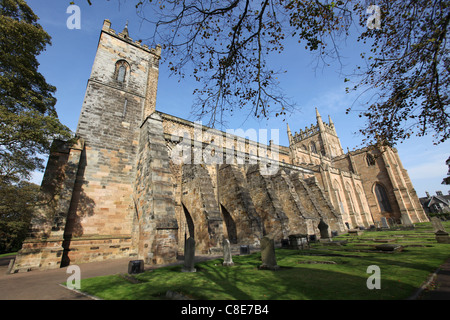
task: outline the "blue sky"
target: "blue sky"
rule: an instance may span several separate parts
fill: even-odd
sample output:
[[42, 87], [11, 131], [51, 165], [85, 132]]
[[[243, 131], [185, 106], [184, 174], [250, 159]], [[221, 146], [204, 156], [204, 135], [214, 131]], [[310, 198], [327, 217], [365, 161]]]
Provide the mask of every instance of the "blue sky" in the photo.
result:
[[[56, 107], [61, 122], [75, 131], [97, 47], [100, 32], [104, 19], [110, 19], [113, 28], [120, 33], [128, 19], [130, 36], [135, 40], [148, 38], [152, 30], [150, 25], [141, 23], [136, 14], [134, 5], [137, 0], [122, 0], [120, 4], [117, 0], [94, 0], [92, 6], [87, 5], [87, 0], [76, 0], [81, 10], [81, 29], [68, 29], [66, 22], [70, 15], [66, 12], [70, 0], [28, 0], [27, 2], [40, 19], [40, 23], [52, 38], [52, 44], [39, 57], [40, 66], [39, 70], [46, 78], [49, 83], [57, 87], [56, 97], [58, 101]], [[273, 64], [289, 71], [279, 78], [283, 90], [298, 105], [299, 110], [282, 121], [278, 118], [257, 121], [250, 119], [243, 123], [246, 115], [238, 114], [228, 120], [228, 127], [234, 129], [262, 128], [271, 129], [280, 129], [280, 145], [288, 145], [286, 130], [286, 120], [293, 132], [315, 123], [315, 108], [317, 107], [324, 121], [328, 121], [328, 114], [332, 117], [344, 150], [358, 148], [363, 138], [355, 133], [365, 124], [356, 113], [346, 115], [345, 110], [355, 102], [356, 94], [345, 94], [346, 85], [340, 66], [336, 63], [326, 68], [315, 69], [312, 57], [304, 51], [303, 46], [292, 43], [287, 44], [285, 50], [281, 55], [274, 57]], [[441, 184], [448, 170], [445, 161], [450, 156], [450, 141], [436, 146], [430, 135], [422, 138], [412, 138], [397, 146], [403, 165], [408, 171], [418, 195], [424, 196], [426, 190], [433, 194], [439, 189], [446, 194], [450, 188]], [[194, 120], [190, 115], [191, 106], [194, 99], [192, 93], [197, 83], [187, 78], [179, 82], [177, 77], [170, 77], [166, 64], [162, 64], [160, 68], [157, 101], [157, 110], [183, 118]], [[353, 45], [349, 44], [341, 50], [344, 60], [344, 72], [351, 72], [351, 68], [357, 63], [358, 51]], [[33, 181], [40, 184], [43, 173], [36, 173]]]

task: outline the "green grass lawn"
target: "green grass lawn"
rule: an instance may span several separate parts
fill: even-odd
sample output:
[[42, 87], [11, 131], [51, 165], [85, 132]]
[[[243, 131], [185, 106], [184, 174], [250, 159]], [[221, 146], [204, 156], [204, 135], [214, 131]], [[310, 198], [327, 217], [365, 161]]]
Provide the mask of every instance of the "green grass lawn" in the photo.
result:
[[[437, 267], [450, 257], [450, 244], [437, 244], [430, 223], [416, 225], [415, 230], [395, 231], [367, 231], [358, 237], [343, 235], [334, 240], [348, 240], [347, 244], [342, 246], [331, 246], [318, 243], [312, 244], [309, 250], [276, 249], [277, 262], [281, 269], [274, 271], [257, 269], [261, 263], [260, 252], [249, 255], [233, 257], [234, 267], [222, 267], [222, 258], [196, 264], [197, 273], [181, 273], [181, 265], [162, 268], [132, 276], [116, 275], [86, 279], [81, 281], [81, 290], [102, 299], [124, 300], [128, 299], [137, 300], [141, 299], [152, 300], [165, 299], [165, 295], [168, 290], [179, 292], [193, 299], [210, 300], [271, 300], [346, 299], [405, 299], [414, 293]], [[381, 274], [381, 289], [368, 290], [366, 283], [372, 273], [367, 273], [367, 268], [372, 265], [379, 266]], [[382, 240], [400, 244], [405, 248], [400, 252], [390, 253], [377, 252], [374, 247]], [[450, 222], [445, 222], [444, 226], [450, 231]]]

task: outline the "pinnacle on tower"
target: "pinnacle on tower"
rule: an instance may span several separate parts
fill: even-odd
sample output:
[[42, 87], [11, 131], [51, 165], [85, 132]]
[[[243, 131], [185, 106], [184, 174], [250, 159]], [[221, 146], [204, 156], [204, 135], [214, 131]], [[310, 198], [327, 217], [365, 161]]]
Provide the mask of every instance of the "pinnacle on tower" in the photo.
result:
[[320, 131], [325, 131], [325, 128], [320, 114], [316, 106], [315, 110], [316, 108], [316, 113], [317, 123]]
[[316, 117], [317, 119], [321, 118], [321, 115], [320, 115], [318, 110], [316, 106], [315, 111], [316, 109]]
[[287, 132], [289, 143], [290, 145], [292, 142], [292, 135], [291, 130], [288, 123], [287, 124]]
[[125, 38], [128, 38], [129, 37], [128, 24], [128, 19], [126, 23], [126, 24], [121, 34], [124, 35]]
[[330, 126], [334, 126], [334, 124], [329, 114], [328, 116], [329, 124]]

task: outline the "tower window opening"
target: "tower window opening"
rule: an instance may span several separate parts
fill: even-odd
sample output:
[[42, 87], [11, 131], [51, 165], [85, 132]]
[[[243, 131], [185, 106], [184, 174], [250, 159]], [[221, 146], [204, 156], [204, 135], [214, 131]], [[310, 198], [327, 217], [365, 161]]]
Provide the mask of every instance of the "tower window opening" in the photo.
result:
[[128, 65], [126, 61], [121, 60], [116, 63], [115, 75], [115, 79], [119, 82], [121, 83], [125, 83], [126, 75], [127, 75]]

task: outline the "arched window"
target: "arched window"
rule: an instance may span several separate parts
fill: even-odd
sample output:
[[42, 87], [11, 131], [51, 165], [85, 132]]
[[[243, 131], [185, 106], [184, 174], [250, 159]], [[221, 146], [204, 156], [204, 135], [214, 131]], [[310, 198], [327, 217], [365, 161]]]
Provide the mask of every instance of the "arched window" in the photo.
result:
[[338, 180], [334, 180], [333, 183], [333, 187], [335, 194], [335, 196], [338, 202], [338, 207], [341, 213], [344, 214], [345, 212], [341, 195], [341, 189], [340, 184], [336, 181]]
[[367, 153], [366, 158], [366, 162], [368, 166], [374, 166], [375, 164], [375, 159], [372, 154]]
[[317, 155], [317, 151], [316, 146], [314, 142], [311, 142], [310, 144], [310, 148], [311, 152], [316, 153]]
[[356, 209], [354, 203], [353, 195], [352, 193], [350, 184], [347, 181], [345, 185], [345, 186], [350, 203], [351, 208], [353, 212], [356, 212]]
[[120, 82], [124, 82], [126, 73], [126, 67], [123, 65], [121, 65], [118, 70], [117, 80]]
[[382, 185], [378, 184], [376, 184], [374, 189], [379, 206], [381, 212], [392, 212], [392, 211], [387, 194], [385, 189]]
[[118, 82], [123, 83], [125, 83], [126, 78], [128, 70], [129, 70], [129, 65], [126, 61], [122, 60], [118, 60], [120, 61], [117, 61], [115, 69], [115, 78]]

